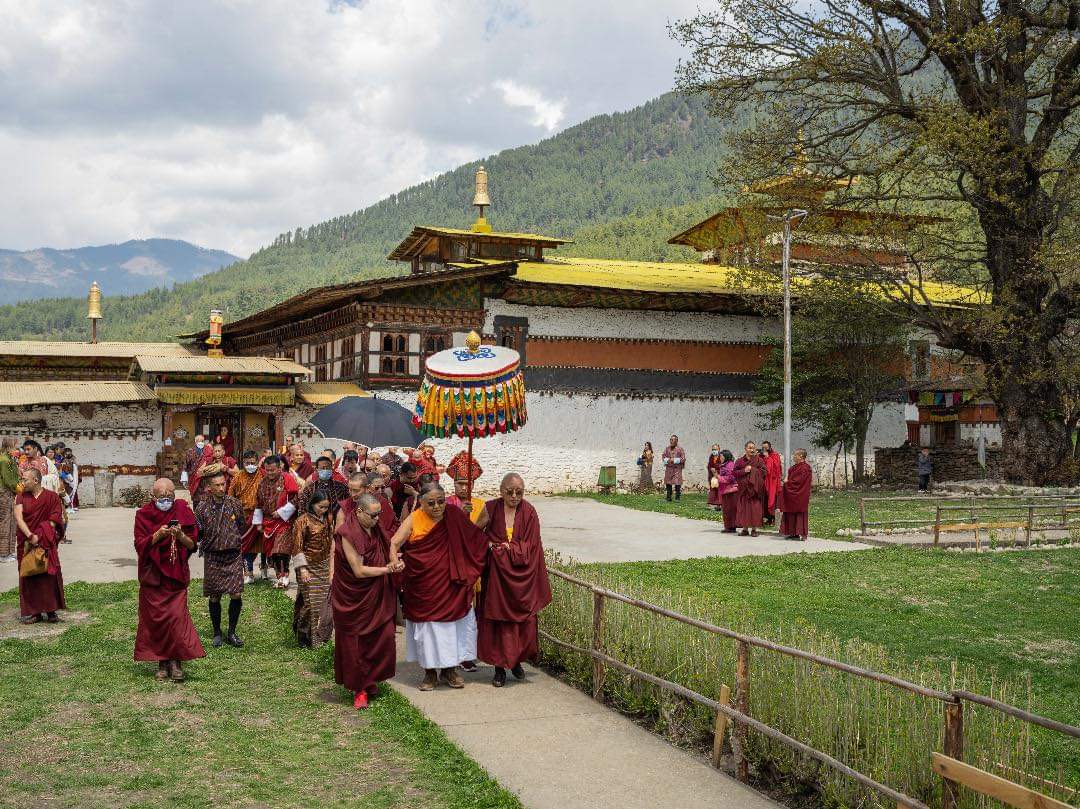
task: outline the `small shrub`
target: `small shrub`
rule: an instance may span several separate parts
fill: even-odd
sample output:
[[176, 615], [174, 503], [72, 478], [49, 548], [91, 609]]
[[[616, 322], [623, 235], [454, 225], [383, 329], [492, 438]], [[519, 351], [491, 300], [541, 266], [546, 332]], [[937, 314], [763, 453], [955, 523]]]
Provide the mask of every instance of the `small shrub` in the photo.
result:
[[121, 489], [117, 498], [117, 504], [124, 507], [133, 508], [139, 508], [152, 500], [152, 492], [137, 484]]

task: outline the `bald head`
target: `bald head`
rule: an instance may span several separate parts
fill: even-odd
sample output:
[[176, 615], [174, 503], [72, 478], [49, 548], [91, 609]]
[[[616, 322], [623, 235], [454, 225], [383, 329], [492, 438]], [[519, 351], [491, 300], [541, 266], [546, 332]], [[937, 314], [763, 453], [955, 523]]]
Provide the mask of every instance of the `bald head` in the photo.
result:
[[154, 483], [152, 489], [152, 493], [155, 498], [161, 498], [166, 497], [173, 498], [175, 491], [175, 487], [172, 481], [167, 478], [159, 478]]
[[500, 484], [500, 489], [504, 489], [512, 486], [518, 488], [524, 489], [524, 482], [522, 477], [517, 473], [508, 473], [502, 480]]

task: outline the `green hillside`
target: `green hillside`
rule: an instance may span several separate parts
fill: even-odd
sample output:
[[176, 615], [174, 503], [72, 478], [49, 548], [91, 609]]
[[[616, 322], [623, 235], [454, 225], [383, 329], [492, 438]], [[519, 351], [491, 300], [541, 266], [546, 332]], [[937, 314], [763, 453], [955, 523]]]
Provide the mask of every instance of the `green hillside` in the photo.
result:
[[[724, 151], [719, 123], [709, 117], [700, 101], [671, 93], [625, 113], [597, 116], [536, 144], [502, 152], [407, 189], [362, 210], [284, 234], [246, 260], [195, 281], [136, 295], [107, 297], [101, 335], [106, 340], [160, 340], [203, 326], [210, 308], [224, 308], [227, 320], [237, 319], [313, 286], [401, 272], [405, 266], [384, 259], [414, 224], [467, 225], [475, 215], [470, 209], [475, 169], [481, 162], [488, 167], [493, 205], [488, 217], [496, 229], [524, 230], [574, 238], [580, 243], [562, 248], [565, 253], [643, 259], [693, 260], [691, 252], [664, 244], [667, 237], [709, 213], [719, 204], [711, 177]], [[85, 339], [87, 331], [83, 296], [0, 307], [0, 339]]]

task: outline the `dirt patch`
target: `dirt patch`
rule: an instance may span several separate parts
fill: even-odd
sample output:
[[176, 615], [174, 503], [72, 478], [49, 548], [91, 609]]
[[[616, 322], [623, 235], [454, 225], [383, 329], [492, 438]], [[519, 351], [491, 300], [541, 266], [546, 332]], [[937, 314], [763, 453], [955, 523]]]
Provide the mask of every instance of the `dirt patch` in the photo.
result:
[[137, 558], [113, 558], [108, 560], [113, 566], [120, 567], [137, 567], [138, 562]]
[[61, 623], [51, 624], [46, 622], [24, 625], [19, 622], [20, 612], [17, 608], [0, 613], [0, 640], [10, 639], [31, 640], [48, 639], [58, 636], [73, 626], [90, 622], [92, 618], [91, 614], [87, 612], [71, 611], [61, 611], [57, 614], [61, 617]]
[[1075, 659], [1080, 655], [1080, 643], [1058, 638], [1048, 638], [1035, 640], [995, 635], [992, 640], [1003, 649], [1006, 654], [1014, 659], [1026, 662], [1036, 662], [1051, 666], [1058, 666]]

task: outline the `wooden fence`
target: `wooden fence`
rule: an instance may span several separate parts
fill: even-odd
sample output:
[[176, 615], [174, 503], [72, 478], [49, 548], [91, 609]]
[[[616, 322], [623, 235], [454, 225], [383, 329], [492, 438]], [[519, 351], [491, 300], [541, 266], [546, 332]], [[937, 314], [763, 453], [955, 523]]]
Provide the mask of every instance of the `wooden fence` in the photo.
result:
[[[946, 692], [708, 623], [582, 580], [549, 566], [548, 574], [592, 592], [592, 632], [590, 648], [574, 645], [540, 629], [540, 637], [553, 644], [593, 659], [593, 698], [602, 702], [605, 670], [617, 670], [703, 706], [715, 713], [712, 754], [712, 765], [720, 767], [723, 742], [730, 726], [737, 776], [744, 781], [749, 780], [749, 765], [744, 752], [750, 729], [825, 765], [867, 787], [902, 808], [929, 809], [923, 802], [878, 782], [824, 752], [811, 747], [752, 717], [751, 713], [752, 648], [785, 655], [940, 701], [943, 706], [943, 752], [928, 751], [928, 763], [943, 779], [942, 808], [955, 809], [959, 784], [1018, 807], [1047, 807], [1051, 809], [1068, 809], [1068, 805], [1031, 789], [964, 763], [964, 703], [973, 703], [1007, 714], [1013, 718], [1080, 739], [1080, 727], [1049, 719], [984, 696], [960, 690]], [[737, 655], [733, 706], [729, 685], [720, 687], [719, 701], [615, 659], [604, 652], [604, 608], [607, 600], [620, 602], [736, 642]]]
[[[1069, 528], [1072, 515], [1080, 515], [1080, 497], [1073, 495], [984, 495], [976, 496], [933, 497], [929, 496], [861, 497], [859, 503], [860, 535], [867, 536], [870, 529], [934, 526], [935, 541], [942, 530], [972, 530], [977, 524], [985, 529], [997, 527], [1025, 528], [1029, 542], [1031, 531], [1042, 528]], [[872, 509], [878, 504], [916, 504], [927, 509], [925, 517], [901, 518], [867, 519], [868, 506]]]

